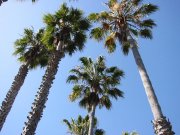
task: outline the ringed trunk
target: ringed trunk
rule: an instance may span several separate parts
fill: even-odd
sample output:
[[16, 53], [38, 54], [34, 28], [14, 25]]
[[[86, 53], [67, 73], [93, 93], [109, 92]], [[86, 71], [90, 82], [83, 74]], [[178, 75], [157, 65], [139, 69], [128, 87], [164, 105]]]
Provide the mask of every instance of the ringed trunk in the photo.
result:
[[20, 89], [23, 84], [26, 77], [28, 73], [28, 64], [23, 64], [19, 69], [18, 73], [15, 77], [10, 89], [9, 90], [0, 108], [0, 132], [2, 128], [9, 113], [12, 107], [16, 97]]
[[90, 124], [89, 122], [89, 128], [88, 135], [93, 135], [94, 127], [94, 121], [95, 113], [96, 105], [92, 105], [91, 111], [89, 113], [89, 120]]
[[129, 34], [128, 39], [130, 43], [132, 48], [132, 52], [139, 71], [142, 82], [145, 89], [145, 90], [151, 110], [153, 114], [154, 120], [153, 122], [154, 128], [156, 135], [174, 135], [174, 132], [172, 131], [172, 127], [169, 121], [167, 121], [165, 117], [164, 117], [160, 106], [156, 95], [149, 77], [145, 67], [142, 60], [135, 41]]
[[53, 52], [48, 63], [47, 70], [46, 68], [45, 74], [42, 79], [42, 81], [36, 96], [36, 98], [33, 103], [31, 109], [30, 113], [29, 111], [29, 116], [27, 116], [27, 122], [25, 122], [25, 125], [21, 134], [22, 135], [34, 135], [37, 127], [38, 123], [40, 120], [43, 114], [43, 109], [45, 108], [45, 104], [48, 99], [49, 92], [52, 84], [53, 84], [53, 80], [55, 79], [56, 72], [57, 73], [59, 61], [60, 61], [63, 56], [64, 58], [64, 53], [58, 50], [57, 50]]

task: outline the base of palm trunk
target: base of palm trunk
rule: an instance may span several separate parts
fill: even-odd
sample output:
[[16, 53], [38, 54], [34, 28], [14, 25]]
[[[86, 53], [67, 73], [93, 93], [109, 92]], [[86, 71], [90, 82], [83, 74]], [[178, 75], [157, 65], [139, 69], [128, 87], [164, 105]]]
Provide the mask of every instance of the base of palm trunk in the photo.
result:
[[154, 120], [152, 121], [155, 132], [156, 135], [172, 135], [176, 134], [172, 131], [172, 127], [170, 121], [165, 118], [167, 117], [164, 117], [157, 120]]

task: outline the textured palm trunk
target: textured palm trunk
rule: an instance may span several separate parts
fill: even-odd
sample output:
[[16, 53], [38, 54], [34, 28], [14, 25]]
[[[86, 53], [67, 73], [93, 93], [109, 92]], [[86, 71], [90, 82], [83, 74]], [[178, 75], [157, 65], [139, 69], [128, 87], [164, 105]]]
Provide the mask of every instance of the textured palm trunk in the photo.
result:
[[15, 77], [10, 89], [9, 90], [3, 102], [2, 103], [0, 110], [0, 132], [2, 128], [9, 113], [11, 109], [17, 95], [20, 89], [23, 84], [28, 72], [28, 64], [23, 64], [19, 69], [18, 73]]
[[29, 112], [29, 116], [26, 118], [28, 119], [26, 123], [25, 121], [25, 127], [23, 129], [22, 135], [34, 135], [35, 133], [36, 128], [43, 114], [43, 109], [45, 108], [45, 104], [48, 98], [49, 92], [50, 89], [58, 69], [58, 64], [62, 57], [64, 57], [64, 53], [62, 53], [59, 51], [55, 51], [50, 58], [47, 68], [44, 75], [39, 89], [36, 96], [36, 100], [35, 98], [33, 105], [32, 103], [31, 111]]
[[133, 55], [135, 59], [136, 64], [137, 64], [141, 79], [143, 83], [143, 85], [145, 89], [146, 94], [151, 108], [151, 110], [153, 114], [154, 119], [153, 124], [156, 135], [172, 135], [175, 133], [172, 131], [172, 127], [169, 121], [167, 121], [165, 117], [164, 117], [160, 106], [151, 82], [146, 70], [145, 66], [144, 65], [141, 57], [138, 50], [136, 43], [132, 37], [130, 36], [129, 35], [128, 39], [132, 46], [132, 49]]
[[90, 124], [89, 127], [88, 135], [93, 135], [94, 127], [94, 121], [95, 113], [96, 105], [93, 105], [90, 112], [89, 113], [89, 120]]

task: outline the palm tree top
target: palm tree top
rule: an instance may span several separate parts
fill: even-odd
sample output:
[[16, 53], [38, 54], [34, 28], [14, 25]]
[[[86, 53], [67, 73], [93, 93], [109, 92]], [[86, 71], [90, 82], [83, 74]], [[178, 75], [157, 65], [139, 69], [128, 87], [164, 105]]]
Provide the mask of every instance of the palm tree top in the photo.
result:
[[122, 135], [140, 135], [136, 132], [129, 132], [131, 133], [127, 132], [123, 132]]
[[152, 19], [147, 19], [147, 15], [148, 16], [159, 9], [158, 8], [157, 6], [152, 4], [144, 4], [143, 5], [142, 0], [109, 0], [106, 4], [109, 10], [108, 11], [104, 11], [100, 13], [93, 13], [89, 15], [89, 19], [92, 21], [96, 22], [100, 22], [101, 26], [94, 28], [91, 32], [91, 37], [92, 37], [98, 40], [101, 40], [107, 36], [105, 43], [105, 45], [107, 48], [109, 52], [113, 52], [115, 50], [116, 46], [116, 39], [121, 42], [122, 48], [124, 53], [127, 54], [128, 52], [129, 45], [127, 41], [128, 37], [128, 32], [131, 36], [135, 37], [139, 37], [152, 39], [152, 28], [157, 25], [155, 23]]
[[84, 48], [84, 44], [86, 40], [86, 34], [85, 32], [89, 29], [90, 25], [90, 24], [87, 18], [85, 17], [83, 17], [83, 11], [72, 7], [70, 9], [65, 3], [63, 4], [62, 4], [59, 10], [54, 14], [48, 14], [44, 16], [43, 20], [47, 27], [45, 33], [43, 37], [43, 42], [51, 49], [55, 49], [59, 41], [63, 42], [63, 44], [64, 52], [70, 54], [70, 55], [77, 50], [81, 50]]
[[[71, 121], [67, 120], [68, 119], [63, 119], [63, 121], [67, 126], [69, 131], [67, 132], [70, 133], [72, 135], [86, 135], [88, 134], [89, 126], [89, 116], [87, 115], [84, 117], [83, 118], [80, 114], [77, 119], [75, 119], [71, 118]], [[104, 133], [104, 130], [100, 129], [97, 128], [98, 122], [96, 116], [94, 119], [95, 131], [95, 135], [104, 135], [105, 131]]]
[[100, 56], [99, 56], [97, 60], [94, 62], [91, 58], [83, 57], [80, 58], [81, 64], [81, 66], [78, 66], [70, 71], [73, 74], [68, 77], [67, 82], [75, 84], [74, 85], [73, 90], [70, 96], [70, 101], [74, 101], [80, 98], [80, 103], [79, 101], [80, 106], [87, 108], [89, 110], [92, 105], [93, 104], [97, 104], [100, 108], [105, 106], [107, 109], [111, 109], [111, 104], [110, 97], [113, 98], [118, 99], [119, 97], [123, 97], [123, 92], [118, 89], [117, 87], [120, 83], [121, 78], [124, 74], [122, 70], [121, 70], [116, 67], [109, 67], [111, 68], [106, 67], [104, 57]]
[[14, 45], [15, 49], [14, 53], [13, 54], [18, 56], [18, 60], [23, 63], [29, 63], [29, 69], [37, 67], [39, 64], [42, 67], [46, 66], [47, 64], [48, 59], [49, 55], [48, 51], [41, 41], [42, 35], [43, 37], [44, 29], [39, 29], [39, 30], [36, 34], [33, 29], [26, 28], [25, 30], [24, 28], [24, 33], [22, 37], [22, 38], [16, 40]]

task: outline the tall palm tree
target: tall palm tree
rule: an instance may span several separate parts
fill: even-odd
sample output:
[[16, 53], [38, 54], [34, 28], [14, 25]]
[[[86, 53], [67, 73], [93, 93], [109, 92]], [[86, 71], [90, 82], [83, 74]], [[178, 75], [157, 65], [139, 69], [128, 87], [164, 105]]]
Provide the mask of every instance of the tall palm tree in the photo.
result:
[[[88, 134], [89, 126], [89, 117], [88, 115], [83, 118], [81, 115], [79, 115], [77, 120], [73, 119], [71, 119], [71, 121], [66, 120], [68, 119], [64, 119], [63, 121], [67, 126], [69, 131], [67, 132], [70, 133], [72, 135], [86, 135]], [[95, 117], [94, 121], [95, 135], [104, 135], [104, 131], [101, 129], [97, 129], [97, 120]]]
[[72, 55], [75, 51], [84, 49], [83, 48], [86, 40], [86, 33], [85, 33], [89, 28], [90, 25], [88, 19], [84, 17], [82, 11], [78, 9], [70, 8], [67, 7], [66, 4], [63, 4], [58, 11], [54, 14], [48, 14], [44, 16], [44, 21], [46, 25], [46, 30], [43, 38], [43, 42], [48, 46], [52, 53], [51, 54], [45, 74], [42, 79], [42, 81], [31, 109], [32, 109], [29, 113], [28, 119], [25, 123], [25, 127], [23, 129], [22, 135], [27, 135], [31, 134], [31, 135], [35, 134], [36, 127], [42, 116], [46, 101], [47, 101], [49, 92], [54, 79], [58, 69], [58, 65], [60, 60], [67, 54]]
[[158, 7], [156, 5], [150, 4], [142, 4], [142, 0], [109, 0], [106, 4], [109, 9], [109, 11], [105, 11], [100, 13], [94, 13], [89, 16], [89, 18], [93, 21], [101, 23], [100, 27], [94, 28], [91, 33], [91, 37], [92, 37], [98, 40], [102, 40], [102, 39], [106, 38], [105, 42], [105, 46], [106, 46], [109, 52], [113, 52], [116, 48], [116, 40], [120, 42], [122, 48], [123, 54], [127, 55], [130, 49], [131, 49], [135, 59], [147, 96], [154, 117], [153, 126], [154, 124], [155, 133], [158, 135], [173, 135], [174, 133], [172, 130], [171, 125], [169, 121], [167, 121], [162, 112], [156, 96], [152, 85], [141, 57], [139, 53], [138, 48], [137, 42], [134, 37], [150, 38], [151, 40], [152, 36], [152, 31], [151, 33], [152, 28], [156, 25], [154, 21], [151, 19], [144, 18], [147, 16], [156, 11], [157, 11]]
[[107, 68], [105, 64], [104, 57], [100, 56], [97, 60], [96, 62], [93, 62], [91, 58], [84, 57], [80, 58], [82, 65], [75, 68], [69, 72], [74, 73], [68, 77], [67, 82], [75, 84], [73, 88], [73, 90], [70, 96], [70, 100], [73, 101], [80, 99], [79, 105], [83, 107], [88, 108], [87, 109], [89, 113], [89, 122], [90, 122], [88, 135], [93, 135], [94, 129], [94, 120], [96, 107], [99, 106], [99, 108], [105, 107], [110, 110], [112, 104], [110, 98], [113, 98], [118, 99], [119, 97], [123, 97], [123, 92], [118, 89], [116, 86], [120, 84], [120, 80], [123, 75], [123, 71], [119, 70], [117, 67], [113, 67]]
[[18, 73], [15, 77], [10, 89], [9, 90], [0, 108], [0, 130], [1, 130], [8, 114], [10, 111], [12, 107], [16, 97], [21, 87], [22, 86], [27, 75], [29, 70], [36, 68], [38, 66], [43, 67], [47, 65], [48, 54], [46, 49], [45, 46], [42, 45], [42, 41], [41, 43], [40, 40], [42, 37], [44, 29], [40, 29], [38, 33], [33, 33], [35, 32], [31, 29], [24, 29], [24, 36], [16, 41], [15, 44], [15, 50], [14, 54], [19, 56], [18, 60], [22, 63], [22, 64], [19, 69]]

